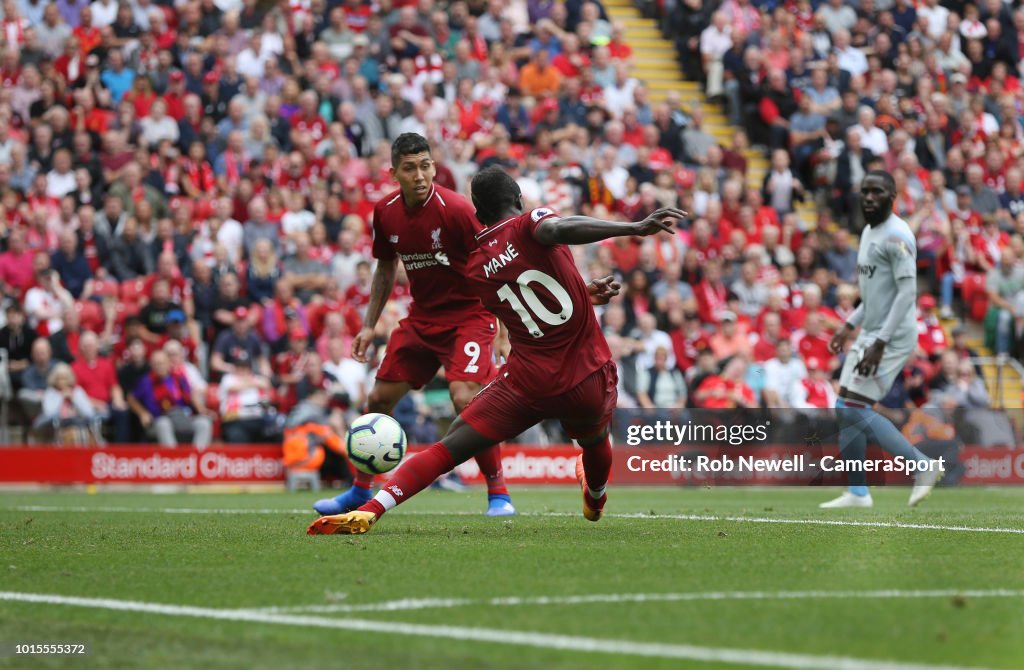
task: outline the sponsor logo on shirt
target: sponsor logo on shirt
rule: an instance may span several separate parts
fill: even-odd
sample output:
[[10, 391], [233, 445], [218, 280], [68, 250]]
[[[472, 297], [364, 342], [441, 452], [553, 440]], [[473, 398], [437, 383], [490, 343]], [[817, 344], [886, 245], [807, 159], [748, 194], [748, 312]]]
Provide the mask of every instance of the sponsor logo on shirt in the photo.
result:
[[878, 266], [873, 265], [862, 265], [858, 264], [858, 270], [861, 275], [865, 275], [869, 278], [873, 278]]
[[397, 235], [391, 235], [389, 239], [389, 242], [393, 244], [397, 244], [399, 240], [399, 236]]

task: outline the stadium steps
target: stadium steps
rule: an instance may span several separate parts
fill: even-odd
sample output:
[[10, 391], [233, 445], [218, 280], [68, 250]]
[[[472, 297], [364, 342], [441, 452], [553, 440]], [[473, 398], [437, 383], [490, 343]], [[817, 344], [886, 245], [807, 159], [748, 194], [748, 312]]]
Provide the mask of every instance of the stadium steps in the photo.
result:
[[[721, 108], [709, 102], [704, 95], [701, 83], [684, 79], [672, 42], [663, 38], [655, 20], [643, 16], [630, 0], [605, 0], [603, 4], [611, 20], [621, 22], [625, 28], [625, 38], [633, 52], [633, 64], [632, 75], [647, 85], [652, 102], [663, 102], [670, 91], [677, 92], [685, 108], [701, 107], [704, 112], [704, 129], [725, 147], [730, 146], [736, 128], [730, 125]], [[748, 149], [745, 153], [748, 162], [747, 187], [760, 189], [769, 168], [769, 161], [764, 155]], [[817, 209], [814, 202], [798, 204], [797, 211], [803, 228], [810, 230], [817, 226]], [[757, 138], [751, 138], [752, 142], [757, 143]]]
[[[1002, 378], [1002, 391], [1000, 395], [1000, 381], [996, 364], [986, 364], [981, 366], [983, 375], [993, 406], [1008, 408], [1024, 408], [1024, 383], [1012, 368], [1008, 366], [1004, 366]], [[968, 346], [978, 352], [981, 357], [995, 357], [994, 353], [984, 346], [983, 338], [968, 339]], [[951, 327], [947, 327], [947, 331], [951, 331]], [[951, 334], [947, 332], [947, 336], [951, 338]], [[950, 323], [955, 326], [955, 321]]]

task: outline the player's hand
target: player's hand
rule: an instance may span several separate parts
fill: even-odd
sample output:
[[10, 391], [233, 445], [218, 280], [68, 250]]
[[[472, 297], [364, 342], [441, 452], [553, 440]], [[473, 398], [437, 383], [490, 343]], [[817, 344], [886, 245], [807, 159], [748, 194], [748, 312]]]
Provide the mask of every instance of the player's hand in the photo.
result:
[[845, 347], [847, 341], [854, 331], [854, 330], [844, 325], [834, 334], [829, 343], [829, 350], [834, 354], [838, 354], [842, 352]]
[[614, 297], [619, 294], [621, 288], [621, 284], [615, 281], [613, 275], [601, 278], [595, 279], [587, 283], [587, 287], [592, 305], [605, 305]]
[[352, 356], [357, 362], [364, 363], [368, 362], [367, 352], [374, 337], [374, 331], [370, 328], [363, 328], [356, 336], [353, 341], [352, 348]]
[[878, 369], [884, 353], [886, 343], [880, 340], [876, 340], [865, 352], [855, 369], [861, 375], [867, 377], [874, 376]]
[[634, 230], [633, 234], [641, 236], [647, 236], [661, 232], [666, 232], [675, 233], [675, 229], [672, 224], [672, 221], [686, 218], [689, 214], [682, 210], [675, 208], [662, 208], [655, 211], [642, 221], [633, 224]]
[[503, 328], [499, 328], [499, 332], [495, 337], [493, 345], [494, 350], [499, 362], [503, 364], [508, 361], [512, 349], [507, 330]]

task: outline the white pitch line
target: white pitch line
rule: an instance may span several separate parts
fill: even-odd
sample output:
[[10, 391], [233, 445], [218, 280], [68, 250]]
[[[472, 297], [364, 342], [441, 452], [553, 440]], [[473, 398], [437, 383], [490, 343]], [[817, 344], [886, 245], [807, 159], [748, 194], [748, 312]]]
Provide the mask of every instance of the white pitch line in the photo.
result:
[[[1024, 534], [1024, 528], [988, 527], [978, 527], [898, 522], [825, 519], [797, 519], [762, 517], [673, 514], [612, 514], [604, 514], [605, 518], [753, 523], [853, 527], [890, 528], [960, 532], [1010, 534]], [[146, 508], [98, 506], [39, 506], [27, 505], [0, 509], [0, 511], [76, 513], [219, 514], [307, 514], [312, 516], [311, 509], [237, 508]], [[474, 512], [441, 512], [410, 510], [398, 514], [424, 516], [483, 516]], [[525, 517], [575, 517], [579, 514], [550, 512], [536, 513], [525, 512], [518, 515]]]
[[21, 602], [216, 620], [356, 631], [374, 634], [397, 635], [503, 644], [553, 650], [640, 657], [672, 659], [810, 670], [981, 670], [959, 666], [906, 663], [894, 661], [745, 649], [719, 648], [680, 644], [650, 643], [524, 631], [380, 621], [350, 618], [339, 619], [306, 615], [295, 615], [142, 602], [116, 599], [78, 597], [36, 593], [0, 592], [0, 601]]
[[444, 609], [468, 606], [536, 606], [616, 603], [759, 600], [842, 599], [923, 599], [955, 597], [990, 598], [1024, 598], [1024, 589], [1001, 589], [981, 590], [973, 589], [915, 590], [891, 590], [844, 591], [815, 590], [795, 591], [739, 591], [672, 593], [594, 594], [570, 596], [502, 597], [485, 599], [433, 598], [409, 598], [362, 604], [344, 604], [254, 608], [250, 611], [278, 613], [342, 613], [406, 611], [428, 609]]

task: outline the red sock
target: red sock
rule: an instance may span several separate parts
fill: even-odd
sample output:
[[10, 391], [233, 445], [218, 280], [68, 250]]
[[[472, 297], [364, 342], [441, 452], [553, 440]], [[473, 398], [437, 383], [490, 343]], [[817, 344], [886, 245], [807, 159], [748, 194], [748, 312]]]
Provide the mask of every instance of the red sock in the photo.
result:
[[492, 447], [479, 453], [474, 457], [486, 482], [489, 495], [509, 495], [503, 473], [502, 467], [500, 445], [496, 444]]
[[583, 447], [582, 459], [587, 485], [591, 490], [599, 490], [607, 485], [612, 465], [613, 457], [610, 436], [607, 435], [599, 442]]
[[358, 487], [372, 490], [376, 475], [365, 473], [361, 471], [355, 470], [354, 477], [353, 486], [358, 486]]
[[449, 451], [444, 445], [438, 442], [426, 450], [410, 457], [401, 466], [392, 478], [385, 483], [374, 499], [360, 507], [359, 510], [373, 512], [379, 517], [393, 507], [403, 502], [428, 486], [440, 476], [452, 470], [455, 464]]

